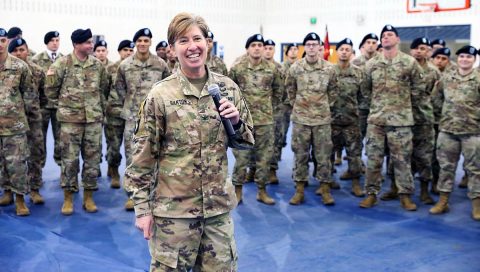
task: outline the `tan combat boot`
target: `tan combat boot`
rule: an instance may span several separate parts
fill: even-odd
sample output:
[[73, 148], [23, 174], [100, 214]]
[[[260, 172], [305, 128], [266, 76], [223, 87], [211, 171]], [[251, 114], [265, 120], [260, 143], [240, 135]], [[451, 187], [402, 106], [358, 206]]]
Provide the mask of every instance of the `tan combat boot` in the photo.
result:
[[39, 190], [32, 190], [30, 193], [30, 199], [35, 205], [44, 204], [44, 200], [40, 193], [39, 194]]
[[321, 183], [320, 187], [321, 193], [322, 201], [324, 205], [334, 205], [335, 203], [335, 202], [330, 192], [330, 185], [327, 183]]
[[337, 190], [341, 189], [341, 187], [339, 183], [334, 180], [333, 181], [329, 183], [329, 187], [332, 189]]
[[259, 188], [257, 194], [256, 199], [257, 197], [257, 201], [261, 202], [268, 205], [274, 205], [275, 203], [274, 199], [271, 198], [267, 193], [265, 188]]
[[279, 184], [279, 180], [276, 174], [276, 169], [271, 168], [269, 174], [269, 184], [271, 184], [275, 185]]
[[19, 216], [26, 216], [30, 215], [30, 212], [27, 206], [25, 205], [24, 196], [19, 194], [16, 194], [15, 197], [15, 201], [16, 215]]
[[449, 207], [448, 202], [450, 193], [440, 192], [440, 196], [438, 202], [429, 210], [430, 214], [440, 214], [445, 213], [449, 211]]
[[480, 220], [480, 198], [476, 198], [472, 200], [472, 218], [475, 220]]
[[109, 166], [108, 171], [108, 172], [110, 175], [111, 179], [111, 183], [110, 187], [116, 189], [120, 188], [120, 178], [119, 174], [118, 169], [117, 167]]
[[69, 215], [73, 214], [74, 209], [73, 206], [73, 192], [69, 191], [65, 189], [64, 192], [64, 202], [61, 209], [61, 213], [64, 215]]
[[421, 181], [420, 186], [421, 184], [420, 199], [423, 204], [430, 205], [434, 204], [434, 200], [432, 198], [429, 194], [428, 189], [429, 182], [427, 181]]
[[342, 151], [338, 151], [334, 153], [336, 154], [335, 157], [334, 165], [341, 165], [342, 163]]
[[305, 183], [301, 181], [297, 181], [296, 184], [296, 191], [294, 195], [290, 200], [289, 203], [292, 205], [298, 205], [304, 202], [304, 191]]
[[237, 204], [240, 204], [242, 201], [242, 192], [243, 186], [241, 185], [235, 185], [235, 192], [237, 200]]
[[249, 168], [246, 174], [245, 183], [254, 182], [255, 175], [256, 169], [257, 168]]
[[349, 180], [354, 178], [351, 173], [351, 172], [347, 170], [348, 171], [346, 171], [339, 177], [341, 181], [342, 180]]
[[7, 206], [13, 204], [14, 200], [13, 199], [13, 192], [10, 190], [5, 190], [3, 195], [0, 199], [0, 206]]
[[93, 190], [84, 190], [83, 205], [82, 205], [85, 210], [90, 213], [93, 213], [98, 211], [95, 203], [93, 197]]
[[359, 206], [363, 208], [370, 208], [377, 204], [377, 200], [376, 195], [372, 194], [368, 194], [366, 198], [365, 198], [360, 202]]
[[351, 192], [354, 196], [359, 197], [364, 197], [365, 195], [365, 194], [362, 190], [361, 185], [360, 187], [360, 182], [359, 178], [353, 178], [352, 181], [352, 187]]
[[400, 201], [402, 208], [408, 211], [416, 211], [417, 209], [417, 207], [415, 203], [411, 200], [411, 196], [408, 194], [400, 194]]
[[398, 199], [398, 190], [394, 180], [391, 180], [391, 187], [390, 191], [387, 192], [383, 194], [382, 195], [380, 198], [381, 200], [386, 201]]
[[124, 207], [126, 211], [134, 211], [134, 203], [132, 199], [130, 198], [129, 197], [125, 203]]
[[464, 175], [461, 181], [458, 185], [459, 188], [468, 188], [468, 185], [469, 179], [467, 175], [468, 174], [464, 174]]

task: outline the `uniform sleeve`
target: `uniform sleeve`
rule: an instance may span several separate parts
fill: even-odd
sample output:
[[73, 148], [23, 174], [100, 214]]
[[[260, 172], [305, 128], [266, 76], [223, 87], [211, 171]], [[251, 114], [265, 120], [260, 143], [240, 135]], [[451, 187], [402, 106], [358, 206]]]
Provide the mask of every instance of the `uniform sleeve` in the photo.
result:
[[162, 79], [164, 79], [170, 76], [171, 74], [171, 72], [168, 67], [167, 63], [160, 58], [160, 62], [161, 60], [164, 68], [162, 75]]
[[372, 66], [368, 64], [371, 62], [367, 63], [364, 74], [364, 78], [363, 93], [364, 98], [367, 99], [369, 108], [371, 108], [371, 104], [372, 88]]
[[370, 106], [370, 100], [369, 96], [367, 92], [367, 87], [366, 74], [364, 69], [360, 69], [359, 74], [359, 82], [360, 90], [357, 96], [357, 100], [360, 106], [360, 104], [368, 105], [368, 109]]
[[284, 83], [284, 79], [282, 74], [280, 70], [279, 69], [275, 67], [274, 74], [274, 79], [272, 85], [273, 94], [272, 99], [272, 106], [274, 110], [274, 112], [277, 112], [278, 107], [282, 104], [283, 104]]
[[121, 113], [122, 111], [126, 93], [126, 89], [127, 89], [124, 70], [121, 65], [117, 70], [117, 74], [109, 95], [107, 105], [107, 113], [110, 117], [119, 118], [121, 117]]
[[58, 106], [58, 99], [60, 90], [62, 86], [64, 73], [64, 68], [62, 64], [64, 62], [58, 60], [53, 63], [47, 71], [46, 75], [45, 90], [45, 94], [47, 98], [47, 103], [46, 108], [52, 109], [56, 109]]
[[294, 71], [291, 66], [287, 73], [285, 81], [285, 87], [287, 92], [287, 96], [289, 101], [289, 103], [293, 108], [295, 101], [297, 90], [297, 86], [296, 79], [294, 75]]
[[335, 103], [338, 96], [338, 93], [339, 91], [337, 82], [338, 78], [336, 71], [333, 69], [331, 69], [330, 72], [330, 76], [327, 88], [328, 99], [330, 108], [332, 109]]
[[101, 105], [103, 114], [105, 117], [106, 102], [107, 104], [108, 97], [107, 97], [109, 90], [109, 85], [110, 87], [109, 80], [109, 76], [105, 68], [102, 65], [101, 70], [100, 84], [100, 88], [102, 95], [100, 96], [101, 98]]
[[235, 94], [235, 99], [236, 103], [235, 106], [238, 110], [240, 114], [240, 119], [242, 123], [242, 125], [238, 131], [237, 132], [241, 135], [243, 140], [253, 145], [254, 145], [253, 126], [253, 120], [251, 114], [249, 110], [246, 102], [238, 87], [239, 86], [237, 86]]
[[440, 121], [442, 113], [442, 109], [444, 100], [444, 87], [443, 80], [443, 78], [436, 82], [432, 91], [432, 101], [433, 111], [434, 117], [436, 121]]
[[421, 103], [420, 99], [425, 99], [424, 94], [425, 93], [427, 88], [427, 84], [425, 79], [424, 72], [420, 65], [419, 65], [417, 61], [415, 61], [412, 67], [411, 74], [411, 87], [412, 105], [417, 105]]
[[25, 110], [29, 124], [36, 122], [38, 122], [42, 120], [41, 112], [40, 111], [39, 94], [34, 81], [31, 71], [27, 67], [22, 74], [22, 90], [23, 98], [25, 106]]

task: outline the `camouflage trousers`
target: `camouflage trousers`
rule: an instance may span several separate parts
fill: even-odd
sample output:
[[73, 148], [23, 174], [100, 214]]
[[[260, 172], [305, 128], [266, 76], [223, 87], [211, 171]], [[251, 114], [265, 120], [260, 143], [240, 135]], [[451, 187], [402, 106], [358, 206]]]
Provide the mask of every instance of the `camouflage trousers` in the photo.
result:
[[40, 122], [29, 123], [30, 129], [27, 133], [27, 139], [28, 139], [30, 155], [28, 159], [28, 170], [30, 182], [30, 186], [32, 190], [39, 190], [43, 186], [42, 173], [42, 169], [45, 164], [46, 154], [45, 149], [44, 138], [42, 130], [42, 123]]
[[260, 126], [254, 126], [253, 132], [255, 140], [255, 144], [253, 150], [240, 150], [234, 149], [232, 150], [236, 160], [235, 163], [232, 176], [232, 181], [234, 185], [241, 185], [245, 182], [246, 176], [246, 169], [252, 159], [254, 159], [256, 170], [254, 179], [258, 188], [265, 188], [269, 175], [270, 163], [272, 158], [272, 154], [274, 142], [272, 136], [274, 128], [273, 125], [264, 125]]
[[413, 148], [412, 159], [412, 173], [414, 174], [418, 172], [420, 181], [432, 181], [432, 159], [434, 151], [434, 134], [433, 125], [432, 124], [428, 125], [416, 125], [412, 127], [413, 138], [412, 141]]
[[61, 163], [61, 187], [70, 191], [78, 191], [79, 158], [80, 152], [83, 160], [82, 175], [82, 186], [87, 190], [97, 190], [97, 178], [100, 170], [100, 166], [102, 145], [102, 122], [88, 123], [70, 123], [62, 122], [61, 127], [60, 138], [62, 142]]
[[330, 124], [327, 125], [311, 126], [293, 123], [292, 140], [292, 149], [294, 153], [294, 159], [293, 178], [295, 182], [302, 181], [308, 181], [309, 172], [308, 171], [308, 162], [311, 153], [317, 162], [315, 178], [321, 183], [331, 183], [331, 166], [330, 157], [332, 150], [332, 133]]
[[286, 104], [284, 105], [283, 124], [283, 131], [281, 143], [283, 147], [285, 147], [287, 143], [286, 140], [287, 134], [290, 124], [290, 118], [292, 111], [292, 106]]
[[[344, 125], [338, 125], [332, 124], [331, 127], [332, 131], [332, 135], [333, 151], [340, 150], [345, 146], [348, 159], [348, 171], [351, 173], [352, 177], [360, 177], [362, 169], [361, 168], [362, 163], [361, 158], [362, 146], [360, 129], [358, 124]], [[332, 151], [331, 161], [332, 165], [334, 161], [334, 154]]]
[[[61, 160], [61, 156], [60, 151], [61, 153], [60, 128], [60, 122], [57, 121], [56, 112], [58, 111], [55, 109], [48, 109], [42, 108], [41, 110], [43, 121], [43, 125], [44, 149], [46, 152], [47, 134], [48, 128], [50, 121], [51, 123], [54, 141], [54, 152], [53, 156], [56, 163], [60, 166]], [[44, 157], [42, 166], [45, 166], [46, 157], [45, 159]], [[45, 157], [47, 155], [45, 151]]]
[[367, 121], [369, 113], [369, 109], [360, 109], [358, 110], [359, 116], [359, 123], [361, 135], [361, 140], [364, 141], [362, 140], [366, 137], [367, 127]]
[[125, 120], [124, 137], [124, 145], [126, 161], [126, 166], [130, 165], [132, 161], [133, 149], [133, 140], [135, 129], [135, 128], [137, 121], [135, 120]]
[[283, 142], [282, 144], [284, 130], [283, 125], [284, 127], [283, 112], [283, 107], [280, 106], [278, 110], [279, 111], [275, 113], [274, 118], [274, 142], [273, 155], [271, 160], [270, 167], [272, 169], [278, 169], [278, 163], [281, 159], [281, 153], [283, 146]]
[[435, 149], [437, 146], [437, 141], [439, 133], [439, 126], [438, 124], [434, 124], [434, 151], [432, 155], [432, 177], [434, 182], [438, 181], [440, 169], [440, 167], [435, 150]]
[[467, 196], [471, 199], [480, 197], [480, 135], [456, 135], [444, 132], [440, 132], [438, 138], [436, 151], [438, 160], [440, 165], [440, 171], [437, 189], [441, 192], [452, 192], [454, 187], [455, 177], [458, 162], [460, 158], [460, 154], [463, 153], [464, 159], [463, 167], [469, 179], [468, 186], [469, 191]]
[[10, 190], [17, 194], [21, 194], [24, 195], [30, 193], [30, 186], [28, 176], [28, 168], [27, 161], [29, 154], [28, 143], [26, 134], [16, 134], [18, 135], [4, 136], [0, 136], [0, 187], [6, 190]]
[[385, 152], [385, 138], [390, 152], [390, 159], [393, 164], [394, 174], [394, 180], [398, 188], [399, 194], [414, 194], [414, 188], [413, 177], [411, 171], [412, 141], [412, 132], [410, 127], [376, 126], [378, 125], [368, 124], [367, 133], [366, 149], [368, 160], [367, 164], [365, 188], [368, 194], [378, 194], [381, 189], [382, 174], [381, 174]]
[[105, 126], [105, 134], [106, 138], [107, 148], [106, 160], [108, 161], [108, 165], [114, 167], [119, 167], [122, 157], [120, 150], [123, 139], [123, 137], [125, 126], [125, 121], [122, 119], [112, 120], [107, 117], [107, 122]]
[[176, 218], [166, 218], [154, 217], [153, 235], [149, 242], [149, 249], [151, 256], [150, 272], [197, 271], [237, 271], [237, 258], [233, 221], [229, 213], [219, 215], [209, 218], [190, 219]]

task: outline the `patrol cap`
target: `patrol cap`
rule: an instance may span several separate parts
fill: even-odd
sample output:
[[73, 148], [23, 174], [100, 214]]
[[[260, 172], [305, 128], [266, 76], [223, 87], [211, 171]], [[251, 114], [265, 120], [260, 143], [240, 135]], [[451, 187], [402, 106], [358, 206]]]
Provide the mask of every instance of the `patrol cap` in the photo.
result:
[[410, 49], [416, 49], [418, 46], [423, 45], [431, 46], [431, 43], [429, 39], [425, 37], [420, 37], [422, 38], [417, 38], [413, 40], [410, 46]]
[[476, 48], [472, 46], [468, 45], [464, 46], [457, 51], [456, 54], [457, 55], [464, 53], [465, 54], [469, 54], [475, 56], [479, 53], [478, 52]]
[[289, 50], [293, 47], [297, 47], [297, 44], [293, 43], [289, 44], [288, 44], [286, 48], [285, 54], [288, 54]]
[[443, 45], [441, 46], [446, 47], [446, 43], [445, 40], [441, 39], [436, 39], [432, 41], [432, 46], [437, 44], [439, 45]]
[[75, 43], [83, 43], [89, 39], [92, 38], [92, 33], [90, 29], [89, 28], [84, 30], [82, 29], [78, 29], [72, 32], [71, 37], [72, 42]]
[[132, 41], [128, 40], [122, 40], [119, 44], [117, 51], [119, 51], [126, 47], [129, 48], [133, 49], [135, 46], [135, 45]]
[[260, 43], [264, 44], [264, 39], [262, 35], [260, 34], [255, 34], [251, 36], [247, 39], [245, 47], [247, 49], [253, 41], [254, 42], [262, 42]]
[[395, 27], [389, 24], [388, 24], [384, 26], [381, 32], [380, 38], [381, 37], [382, 37], [384, 32], [388, 32], [389, 31], [394, 32], [397, 37], [398, 37], [398, 33]]
[[362, 47], [365, 42], [369, 39], [373, 39], [377, 41], [379, 40], [378, 36], [377, 35], [373, 33], [368, 33], [370, 34], [365, 35], [362, 40], [359, 46], [359, 50]]
[[135, 43], [139, 37], [144, 36], [149, 37], [151, 40], [152, 36], [152, 33], [150, 29], [148, 28], [143, 28], [139, 30], [135, 33], [135, 34], [133, 38], [133, 42]]
[[439, 48], [435, 50], [431, 57], [434, 58], [438, 55], [444, 55], [448, 57], [450, 57], [451, 53], [451, 50], [449, 48], [445, 47], [441, 48]]
[[346, 38], [344, 39], [339, 42], [338, 42], [336, 46], [337, 50], [343, 45], [350, 45], [353, 49], [353, 42], [350, 40], [352, 39]]
[[264, 45], [267, 46], [267, 45], [270, 46], [275, 46], [275, 42], [273, 40], [269, 39], [265, 41]]
[[17, 36], [22, 34], [23, 33], [22, 30], [18, 27], [13, 27], [11, 28], [10, 28], [8, 32], [7, 37], [10, 39], [17, 37]]
[[7, 31], [5, 29], [1, 28], [0, 29], [0, 37], [7, 37]]
[[11, 53], [16, 49], [14, 48], [20, 47], [18, 46], [26, 45], [26, 41], [22, 38], [19, 38], [12, 40], [9, 44], [8, 48], [8, 52]]
[[209, 38], [213, 40], [214, 38], [214, 34], [210, 31], [208, 31], [207, 34], [207, 38]]
[[311, 33], [308, 33], [305, 37], [303, 41], [303, 45], [305, 45], [307, 41], [308, 41], [312, 40], [317, 41], [321, 44], [323, 43], [321, 41], [319, 35], [314, 32], [309, 32]]
[[168, 43], [166, 41], [162, 41], [158, 43], [155, 49], [156, 50], [158, 50], [160, 48], [164, 48], [168, 47]]
[[52, 39], [58, 37], [59, 37], [59, 32], [57, 31], [50, 31], [46, 33], [44, 37], [44, 44], [48, 44], [51, 40]]
[[97, 48], [98, 47], [103, 47], [107, 48], [107, 42], [103, 40], [100, 40], [96, 42], [94, 46], [94, 52]]

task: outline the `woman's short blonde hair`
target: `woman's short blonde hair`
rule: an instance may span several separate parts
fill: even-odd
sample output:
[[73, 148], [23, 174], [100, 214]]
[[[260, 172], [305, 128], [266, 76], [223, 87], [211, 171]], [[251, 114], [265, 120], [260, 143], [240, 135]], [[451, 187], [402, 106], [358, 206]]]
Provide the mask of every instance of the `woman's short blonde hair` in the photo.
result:
[[204, 37], [206, 38], [208, 33], [209, 29], [207, 24], [203, 18], [197, 15], [189, 13], [183, 12], [176, 15], [172, 20], [169, 25], [167, 35], [168, 43], [173, 46], [178, 37], [182, 35], [188, 31], [191, 27], [195, 25], [199, 27]]

